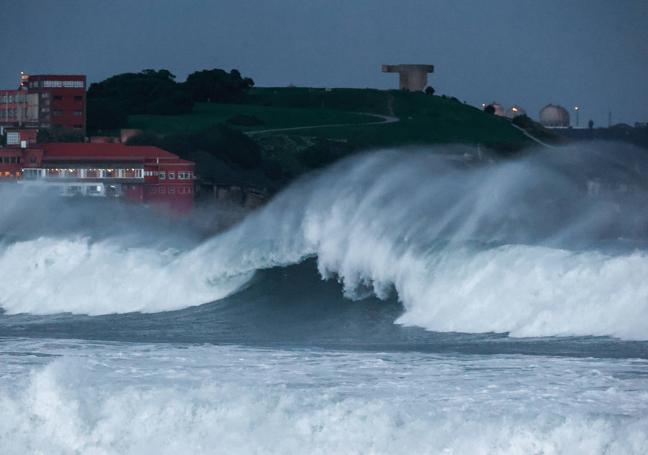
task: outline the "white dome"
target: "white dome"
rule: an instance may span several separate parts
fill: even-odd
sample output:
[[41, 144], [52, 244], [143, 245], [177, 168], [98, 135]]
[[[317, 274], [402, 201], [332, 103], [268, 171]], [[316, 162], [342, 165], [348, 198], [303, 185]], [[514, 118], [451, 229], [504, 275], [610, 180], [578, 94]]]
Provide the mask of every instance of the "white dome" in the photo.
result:
[[540, 122], [543, 126], [554, 127], [568, 127], [570, 124], [570, 118], [569, 114], [567, 110], [561, 106], [549, 104], [542, 109], [539, 116]]

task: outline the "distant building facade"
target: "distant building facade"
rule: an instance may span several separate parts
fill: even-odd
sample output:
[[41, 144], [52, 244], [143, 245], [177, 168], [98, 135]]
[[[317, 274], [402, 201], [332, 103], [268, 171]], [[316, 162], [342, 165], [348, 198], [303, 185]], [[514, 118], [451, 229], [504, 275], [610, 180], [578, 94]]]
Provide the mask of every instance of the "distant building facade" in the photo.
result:
[[117, 143], [50, 143], [26, 145], [22, 138], [22, 145], [0, 148], [0, 182], [14, 182], [25, 187], [31, 186], [56, 192], [63, 196], [120, 198], [135, 202], [165, 206], [177, 212], [186, 212], [193, 207], [194, 179], [194, 164], [157, 147], [145, 146], [129, 146]]
[[12, 90], [0, 90], [0, 128], [33, 128], [48, 129], [55, 128], [71, 130], [75, 130], [84, 136], [86, 129], [86, 75], [29, 75], [22, 73], [18, 89]]

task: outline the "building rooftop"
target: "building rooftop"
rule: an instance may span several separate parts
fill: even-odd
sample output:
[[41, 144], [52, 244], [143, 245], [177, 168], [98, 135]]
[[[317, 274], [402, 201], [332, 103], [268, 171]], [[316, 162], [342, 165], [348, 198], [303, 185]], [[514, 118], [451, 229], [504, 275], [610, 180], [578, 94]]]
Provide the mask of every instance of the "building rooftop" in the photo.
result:
[[130, 146], [118, 143], [44, 143], [37, 146], [43, 149], [47, 157], [47, 161], [60, 160], [108, 160], [131, 161], [162, 160], [167, 163], [171, 162], [184, 163], [190, 164], [191, 162], [181, 159], [176, 155], [154, 146]]

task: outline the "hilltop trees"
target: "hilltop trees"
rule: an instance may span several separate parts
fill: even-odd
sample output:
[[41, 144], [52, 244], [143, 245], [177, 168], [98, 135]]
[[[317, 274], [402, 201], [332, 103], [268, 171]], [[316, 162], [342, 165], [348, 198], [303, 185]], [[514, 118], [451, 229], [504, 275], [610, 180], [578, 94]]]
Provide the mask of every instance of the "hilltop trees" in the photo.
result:
[[254, 85], [254, 81], [250, 78], [243, 78], [238, 70], [233, 70], [228, 73], [220, 69], [213, 69], [194, 72], [188, 76], [184, 86], [187, 92], [191, 95], [193, 100], [197, 102], [223, 102], [225, 103], [239, 101], [244, 97], [245, 91]]
[[128, 116], [138, 114], [161, 115], [174, 115], [192, 112], [194, 102], [233, 102], [242, 100], [246, 90], [255, 84], [251, 78], [243, 78], [238, 70], [233, 70], [228, 73], [220, 69], [204, 70], [191, 73], [184, 83], [175, 82], [176, 76], [166, 69], [155, 70], [147, 69], [137, 73], [125, 73], [116, 75], [91, 85], [87, 93], [88, 128], [92, 130], [107, 129], [115, 129], [127, 126]]
[[124, 73], [113, 76], [101, 82], [93, 83], [90, 87], [87, 95], [88, 109], [88, 128], [93, 129], [113, 129], [126, 126], [128, 115], [139, 114], [178, 114], [190, 112], [193, 106], [192, 100], [175, 81], [175, 76], [168, 70], [157, 70], [148, 69], [138, 73]]

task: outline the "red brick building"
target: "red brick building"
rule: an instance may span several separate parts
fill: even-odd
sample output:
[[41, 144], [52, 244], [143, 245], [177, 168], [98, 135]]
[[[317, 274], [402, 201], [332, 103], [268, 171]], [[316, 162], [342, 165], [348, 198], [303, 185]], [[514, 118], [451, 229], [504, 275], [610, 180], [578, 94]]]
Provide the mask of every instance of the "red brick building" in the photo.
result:
[[122, 198], [129, 201], [166, 206], [175, 211], [188, 211], [193, 207], [194, 177], [194, 164], [162, 149], [150, 146], [131, 146], [115, 143], [46, 143], [28, 147], [8, 147], [0, 149], [0, 181], [14, 181], [25, 187], [37, 185], [41, 188], [57, 192], [63, 196]]
[[82, 75], [33, 75], [21, 74], [20, 87], [16, 90], [0, 90], [0, 126], [5, 127], [28, 128], [50, 128], [73, 129], [85, 134], [86, 128], [86, 77]]
[[[116, 138], [96, 138], [84, 143], [37, 143], [38, 130], [55, 128], [66, 130], [75, 130], [85, 136], [86, 124], [86, 77], [82, 75], [29, 75], [21, 73], [19, 89], [0, 91], [0, 126], [6, 136], [6, 147], [0, 146], [0, 182], [15, 182], [24, 187], [34, 186], [66, 196], [119, 198], [142, 203], [166, 206], [176, 211], [186, 211], [192, 208], [194, 196], [194, 164], [157, 147], [124, 145]], [[124, 130], [124, 136], [136, 134], [136, 130]]]

